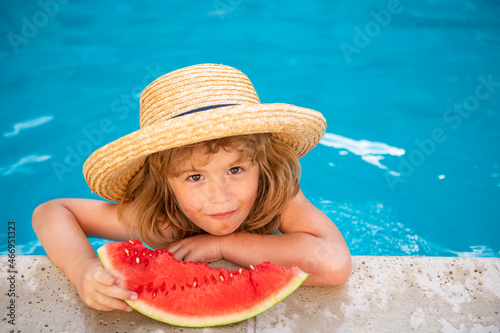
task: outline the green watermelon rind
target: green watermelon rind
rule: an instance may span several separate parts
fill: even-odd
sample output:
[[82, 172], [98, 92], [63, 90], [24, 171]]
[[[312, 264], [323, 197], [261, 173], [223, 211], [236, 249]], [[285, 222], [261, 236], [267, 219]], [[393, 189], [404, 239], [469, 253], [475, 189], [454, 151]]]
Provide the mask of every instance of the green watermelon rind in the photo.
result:
[[[191, 327], [200, 327], [219, 326], [226, 325], [242, 321], [256, 316], [268, 310], [286, 298], [302, 285], [309, 275], [301, 270], [298, 275], [291, 279], [287, 285], [278, 290], [276, 294], [263, 300], [262, 302], [257, 304], [253, 307], [245, 311], [221, 316], [213, 316], [202, 318], [175, 315], [152, 307], [140, 300], [135, 301], [125, 300], [128, 305], [135, 310], [158, 321], [164, 322], [174, 326]], [[105, 245], [97, 250], [99, 257], [104, 268], [113, 275], [117, 276], [120, 274], [115, 271], [111, 264], [108, 260]]]

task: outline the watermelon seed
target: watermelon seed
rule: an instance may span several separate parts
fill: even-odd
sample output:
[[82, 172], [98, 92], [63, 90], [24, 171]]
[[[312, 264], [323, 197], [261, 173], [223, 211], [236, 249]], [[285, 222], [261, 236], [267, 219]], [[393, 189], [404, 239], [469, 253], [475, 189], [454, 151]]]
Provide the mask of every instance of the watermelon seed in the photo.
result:
[[195, 282], [194, 280], [193, 287], [196, 288], [197, 284], [196, 280]]
[[153, 291], [152, 297], [155, 298], [157, 294], [156, 290], [154, 293]]
[[221, 281], [224, 281], [224, 278], [221, 274], [220, 277]]
[[233, 274], [231, 273], [230, 272], [230, 277], [233, 278]]
[[242, 272], [242, 268], [240, 268], [239, 271], [240, 275]]
[[253, 271], [255, 268], [251, 265], [250, 266], [250, 267]]
[[140, 261], [140, 260], [137, 256], [136, 261], [138, 264]]
[[135, 243], [131, 240], [128, 241], [132, 244], [133, 244]]
[[129, 255], [129, 253], [128, 249], [125, 249], [125, 251], [127, 255], [128, 257]]

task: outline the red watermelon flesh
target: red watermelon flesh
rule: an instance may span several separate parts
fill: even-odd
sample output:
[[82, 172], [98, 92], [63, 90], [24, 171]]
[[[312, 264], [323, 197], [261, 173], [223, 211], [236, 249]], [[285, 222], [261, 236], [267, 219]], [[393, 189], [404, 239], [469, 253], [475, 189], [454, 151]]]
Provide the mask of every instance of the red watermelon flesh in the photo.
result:
[[138, 301], [126, 301], [132, 308], [154, 319], [174, 325], [192, 327], [203, 327], [229, 324], [250, 318], [269, 309], [292, 293], [304, 282], [308, 275], [296, 267], [286, 268], [267, 262], [260, 264], [249, 270], [243, 268], [230, 271], [225, 268], [213, 268], [205, 263], [184, 262], [176, 260], [171, 253], [163, 249], [156, 251], [146, 248], [138, 239], [120, 243], [109, 242], [97, 250], [104, 268], [112, 274], [121, 278], [121, 286], [138, 294]]

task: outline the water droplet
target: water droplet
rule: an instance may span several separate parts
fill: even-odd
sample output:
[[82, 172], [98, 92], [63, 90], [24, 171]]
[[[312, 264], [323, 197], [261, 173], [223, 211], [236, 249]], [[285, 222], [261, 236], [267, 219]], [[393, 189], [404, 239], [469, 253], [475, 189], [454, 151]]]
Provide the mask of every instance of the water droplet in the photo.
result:
[[445, 175], [440, 175], [437, 177], [441, 180], [445, 178]]

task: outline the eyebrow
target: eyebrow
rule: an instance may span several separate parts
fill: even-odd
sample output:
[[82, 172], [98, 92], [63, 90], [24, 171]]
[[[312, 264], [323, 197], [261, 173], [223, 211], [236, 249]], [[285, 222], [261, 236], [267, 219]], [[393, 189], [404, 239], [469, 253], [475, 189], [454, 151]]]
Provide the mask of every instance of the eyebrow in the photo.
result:
[[[196, 173], [200, 173], [204, 171], [203, 169], [189, 168], [187, 169], [182, 169], [177, 172], [177, 177], [181, 176], [182, 174], [192, 172]], [[247, 160], [241, 161], [241, 159], [237, 159], [229, 164], [228, 167], [231, 168], [235, 166], [243, 164], [249, 161], [251, 159], [249, 158], [245, 159]]]

